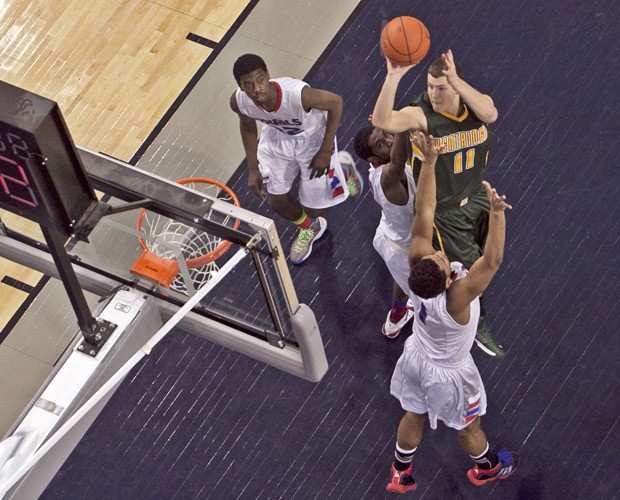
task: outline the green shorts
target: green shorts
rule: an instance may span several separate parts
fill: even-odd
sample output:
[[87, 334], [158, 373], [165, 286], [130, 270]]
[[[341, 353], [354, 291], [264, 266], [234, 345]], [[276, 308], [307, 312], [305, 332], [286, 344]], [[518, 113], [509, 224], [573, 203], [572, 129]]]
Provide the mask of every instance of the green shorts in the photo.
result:
[[461, 262], [469, 269], [478, 258], [482, 255], [488, 229], [490, 205], [486, 191], [479, 191], [478, 193], [470, 197], [465, 205], [435, 213], [434, 225], [433, 244], [435, 249], [443, 251], [450, 260]]

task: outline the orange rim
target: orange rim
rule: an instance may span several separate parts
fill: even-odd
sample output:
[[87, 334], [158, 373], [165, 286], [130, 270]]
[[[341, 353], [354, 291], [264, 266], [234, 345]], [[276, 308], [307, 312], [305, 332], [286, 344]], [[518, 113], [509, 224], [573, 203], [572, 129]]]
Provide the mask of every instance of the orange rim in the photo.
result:
[[[216, 248], [210, 252], [202, 256], [186, 260], [186, 264], [189, 269], [206, 265], [221, 257], [230, 247], [233, 244], [229, 241], [225, 240]], [[177, 180], [176, 183], [181, 184], [201, 183], [215, 186], [227, 193], [230, 197], [236, 206], [240, 206], [239, 199], [231, 188], [220, 182], [212, 179], [199, 177], [194, 177]], [[137, 219], [136, 230], [141, 231], [142, 221], [147, 212], [147, 209], [141, 209]], [[139, 243], [143, 250], [152, 253], [143, 239], [139, 237]], [[233, 229], [237, 229], [240, 223], [239, 219], [235, 219]]]

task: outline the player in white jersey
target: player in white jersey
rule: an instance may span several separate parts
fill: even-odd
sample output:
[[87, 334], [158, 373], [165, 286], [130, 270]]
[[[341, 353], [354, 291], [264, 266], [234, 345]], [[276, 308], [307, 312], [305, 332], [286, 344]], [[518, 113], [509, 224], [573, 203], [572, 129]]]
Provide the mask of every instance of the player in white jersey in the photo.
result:
[[[336, 133], [342, 113], [342, 100], [340, 96], [324, 90], [312, 89], [303, 81], [287, 77], [271, 79], [264, 61], [258, 56], [246, 53], [234, 62], [233, 73], [239, 87], [230, 97], [230, 107], [239, 115], [241, 136], [246, 154], [249, 174], [248, 185], [258, 197], [267, 198], [270, 208], [300, 228], [291, 250], [290, 259], [293, 264], [300, 264], [310, 256], [314, 242], [323, 235], [327, 224], [321, 214], [324, 209], [342, 202], [350, 195], [357, 195], [361, 189], [360, 177], [354, 169], [344, 171], [338, 159]], [[299, 200], [290, 193], [294, 181], [300, 175]], [[259, 141], [256, 119], [263, 124]]]
[[413, 307], [408, 302], [410, 293], [408, 283], [409, 269], [407, 255], [411, 239], [411, 227], [413, 220], [413, 200], [415, 192], [415, 184], [411, 167], [406, 164], [408, 151], [406, 134], [391, 135], [371, 126], [366, 126], [356, 133], [354, 145], [357, 155], [371, 164], [369, 171], [369, 183], [375, 200], [381, 208], [381, 218], [373, 240], [373, 246], [384, 260], [393, 279], [392, 304], [382, 328], [383, 334], [389, 338], [395, 338], [413, 315]]
[[418, 181], [409, 258], [410, 271], [409, 286], [413, 294], [416, 317], [412, 334], [406, 341], [403, 354], [397, 363], [391, 382], [391, 393], [398, 398], [405, 413], [398, 427], [396, 449], [391, 478], [386, 488], [390, 492], [404, 493], [417, 488], [412, 473], [412, 460], [423, 433], [425, 422], [430, 419], [431, 428], [436, 428], [437, 419], [457, 430], [459, 444], [476, 463], [466, 474], [474, 485], [480, 486], [488, 482], [509, 477], [517, 468], [517, 455], [504, 449], [496, 453], [491, 450], [479, 420], [486, 410], [486, 398], [483, 384], [470, 352], [475, 336], [480, 312], [479, 297], [488, 286], [502, 262], [505, 242], [505, 210], [511, 206], [487, 182], [483, 182], [491, 205], [489, 229], [483, 255], [475, 261], [468, 274], [463, 265], [450, 263], [443, 252], [434, 250], [432, 243], [436, 198], [435, 166], [439, 152], [432, 136], [427, 137], [423, 132], [418, 131], [412, 134], [412, 141], [424, 156]]

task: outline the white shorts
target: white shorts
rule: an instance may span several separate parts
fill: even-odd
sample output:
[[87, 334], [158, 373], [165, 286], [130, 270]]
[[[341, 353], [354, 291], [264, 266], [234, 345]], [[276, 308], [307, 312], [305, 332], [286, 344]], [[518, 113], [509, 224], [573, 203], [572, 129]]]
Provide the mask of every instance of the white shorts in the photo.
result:
[[483, 416], [486, 412], [486, 393], [479, 373], [470, 354], [460, 366], [447, 368], [436, 364], [420, 353], [412, 335], [406, 341], [404, 351], [398, 361], [392, 378], [390, 391], [400, 402], [404, 410], [418, 414], [428, 413], [431, 428], [436, 429], [438, 419], [449, 427], [459, 430], [465, 428], [478, 416]]
[[393, 279], [410, 298], [411, 294], [408, 284], [409, 269], [408, 258], [408, 249], [403, 248], [388, 238], [382, 230], [382, 226], [378, 225], [373, 241], [373, 245], [375, 249], [383, 259]]
[[319, 149], [323, 140], [323, 134], [315, 134], [309, 137], [290, 136], [282, 133], [271, 127], [263, 126], [257, 152], [259, 167], [268, 194], [280, 195], [289, 193], [297, 176], [300, 175], [299, 200], [304, 207], [317, 209], [330, 207], [345, 201], [349, 195], [344, 173], [338, 158], [337, 144], [335, 140], [328, 173], [318, 178], [310, 179], [310, 172], [309, 166], [312, 159]]

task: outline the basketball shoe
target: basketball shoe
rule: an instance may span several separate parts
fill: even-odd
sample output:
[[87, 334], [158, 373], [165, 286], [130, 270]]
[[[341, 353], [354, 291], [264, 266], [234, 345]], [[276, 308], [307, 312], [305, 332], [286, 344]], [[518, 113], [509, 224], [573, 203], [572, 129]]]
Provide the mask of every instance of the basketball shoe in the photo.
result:
[[313, 247], [313, 243], [323, 235], [327, 226], [326, 220], [322, 217], [318, 217], [307, 229], [300, 228], [296, 238], [291, 248], [290, 255], [291, 262], [296, 265], [305, 261], [310, 255]]
[[477, 464], [467, 471], [467, 476], [473, 485], [480, 486], [497, 479], [505, 479], [514, 473], [518, 465], [518, 454], [515, 452], [509, 452], [505, 447], [497, 453], [497, 455], [500, 463], [491, 469], [479, 469]]
[[345, 151], [340, 151], [338, 154], [338, 158], [345, 174], [346, 181], [350, 196], [356, 197], [361, 194], [364, 186], [364, 181], [362, 175], [361, 176], [356, 168], [355, 162], [351, 154]]
[[393, 323], [391, 319], [392, 313], [391, 308], [388, 312], [386, 320], [382, 327], [382, 334], [391, 339], [396, 338], [404, 327], [414, 315], [414, 309], [409, 300], [406, 309], [405, 307], [405, 312], [401, 318], [397, 321]]
[[494, 357], [503, 358], [506, 353], [500, 344], [497, 343], [493, 336], [487, 321], [486, 316], [481, 316], [478, 323], [475, 341], [479, 348], [489, 355]]
[[415, 490], [417, 486], [412, 475], [412, 466], [410, 463], [408, 468], [402, 471], [395, 468], [392, 463], [391, 470], [391, 481], [387, 484], [386, 489], [387, 491], [400, 494]]

